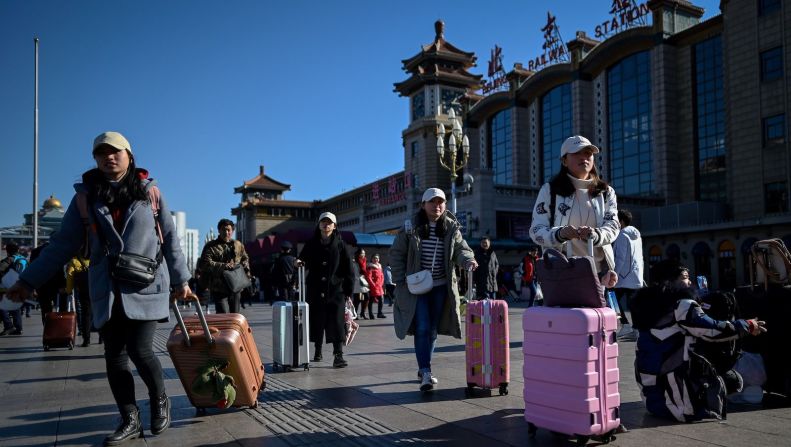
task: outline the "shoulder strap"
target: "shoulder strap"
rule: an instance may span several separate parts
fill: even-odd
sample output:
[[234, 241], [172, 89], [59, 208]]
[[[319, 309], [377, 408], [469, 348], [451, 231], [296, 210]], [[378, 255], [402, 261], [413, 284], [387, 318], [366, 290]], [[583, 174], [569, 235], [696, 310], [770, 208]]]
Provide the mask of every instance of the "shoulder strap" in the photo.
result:
[[82, 251], [82, 256], [86, 258], [90, 258], [90, 251], [89, 234], [92, 232], [98, 235], [102, 245], [105, 245], [104, 239], [101, 233], [99, 233], [96, 224], [91, 224], [89, 217], [89, 207], [87, 194], [83, 192], [78, 192], [76, 196], [77, 206], [79, 212], [85, 235]]
[[151, 208], [154, 216], [156, 232], [159, 239], [160, 244], [163, 244], [164, 242], [163, 236], [159, 220], [160, 202], [161, 195], [158, 187], [155, 185], [148, 189], [148, 195]]

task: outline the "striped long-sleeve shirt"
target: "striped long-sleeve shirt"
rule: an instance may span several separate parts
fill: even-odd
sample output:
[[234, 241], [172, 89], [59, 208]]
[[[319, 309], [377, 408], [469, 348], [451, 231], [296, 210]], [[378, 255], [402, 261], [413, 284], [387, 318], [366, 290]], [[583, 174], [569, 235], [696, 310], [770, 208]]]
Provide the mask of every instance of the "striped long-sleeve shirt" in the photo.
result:
[[429, 237], [421, 241], [421, 268], [431, 270], [435, 286], [443, 283], [446, 278], [446, 274], [443, 267], [444, 263], [444, 252], [441, 239], [436, 234], [436, 224], [430, 224], [429, 229]]

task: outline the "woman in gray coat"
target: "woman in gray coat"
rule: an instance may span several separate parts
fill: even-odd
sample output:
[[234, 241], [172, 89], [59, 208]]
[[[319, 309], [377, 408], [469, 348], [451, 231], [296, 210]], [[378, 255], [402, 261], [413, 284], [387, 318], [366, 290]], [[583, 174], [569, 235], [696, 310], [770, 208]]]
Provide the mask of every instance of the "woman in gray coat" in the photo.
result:
[[[430, 187], [423, 195], [421, 208], [404, 230], [399, 232], [390, 250], [390, 261], [395, 289], [394, 324], [396, 335], [401, 339], [413, 334], [421, 391], [430, 391], [437, 382], [431, 371], [431, 361], [437, 336], [441, 334], [461, 338], [461, 323], [459, 311], [460, 298], [454, 266], [476, 269], [477, 265], [472, 251], [462, 237], [459, 224], [453, 215], [446, 210], [446, 200], [443, 190]], [[414, 295], [408, 289], [405, 277], [422, 270], [431, 270], [433, 282], [432, 289], [421, 295]]]
[[[99, 328], [103, 337], [108, 380], [123, 421], [105, 440], [105, 445], [116, 445], [142, 435], [143, 429], [135, 399], [134, 378], [127, 362], [130, 358], [148, 389], [151, 402], [151, 433], [157, 436], [170, 426], [170, 403], [165, 391], [162, 368], [152, 349], [153, 336], [158, 321], [169, 318], [169, 299], [185, 299], [192, 294], [187, 282], [190, 276], [170, 212], [159, 195], [153, 180], [148, 179], [147, 171], [136, 168], [130, 144], [119, 132], [105, 132], [94, 139], [93, 154], [97, 167], [82, 174], [83, 182], [75, 185], [77, 193], [65, 213], [60, 231], [53, 237], [50, 244], [28, 268], [7, 294], [16, 301], [24, 300], [87, 244], [90, 252], [89, 287], [93, 312], [93, 325]], [[120, 272], [115, 265], [120, 254], [130, 254], [146, 257], [157, 265], [153, 281], [145, 287], [116, 279], [111, 272]], [[151, 202], [158, 201], [158, 207]]]

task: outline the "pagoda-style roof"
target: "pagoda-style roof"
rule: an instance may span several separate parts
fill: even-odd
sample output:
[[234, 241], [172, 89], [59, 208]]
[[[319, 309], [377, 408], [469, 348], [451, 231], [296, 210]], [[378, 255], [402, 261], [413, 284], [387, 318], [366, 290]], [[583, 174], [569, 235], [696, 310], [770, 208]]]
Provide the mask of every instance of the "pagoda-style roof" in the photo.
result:
[[290, 185], [275, 180], [265, 174], [263, 165], [260, 165], [260, 171], [258, 176], [244, 182], [242, 186], [234, 188], [234, 193], [241, 193], [247, 190], [264, 191], [278, 191], [276, 192], [290, 191]]
[[444, 39], [444, 23], [439, 19], [435, 24], [436, 35], [433, 43], [421, 46], [421, 51], [411, 58], [402, 60], [403, 70], [412, 75], [407, 80], [394, 84], [394, 91], [403, 96], [408, 96], [422, 85], [430, 83], [442, 83], [467, 88], [478, 89], [482, 82], [482, 75], [476, 75], [469, 73], [467, 69], [476, 65], [477, 58], [474, 53], [462, 51]]

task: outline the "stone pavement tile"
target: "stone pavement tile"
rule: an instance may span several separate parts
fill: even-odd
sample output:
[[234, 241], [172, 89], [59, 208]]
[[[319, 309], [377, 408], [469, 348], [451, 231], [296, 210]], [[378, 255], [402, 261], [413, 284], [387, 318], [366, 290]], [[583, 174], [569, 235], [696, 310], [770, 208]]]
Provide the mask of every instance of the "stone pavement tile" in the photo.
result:
[[456, 422], [465, 421], [477, 418], [484, 418], [492, 415], [492, 412], [488, 409], [465, 402], [460, 402], [455, 400], [439, 401], [432, 401], [429, 400], [419, 403], [404, 404], [403, 407], [416, 412], [430, 416], [445, 422]]
[[788, 442], [789, 438], [759, 431], [752, 427], [746, 428], [735, 426], [727, 422], [708, 421], [693, 424], [675, 425], [656, 427], [655, 430], [664, 434], [668, 433], [675, 434], [721, 446], [744, 446], [747, 442], [751, 447], [756, 446], [777, 446]]

